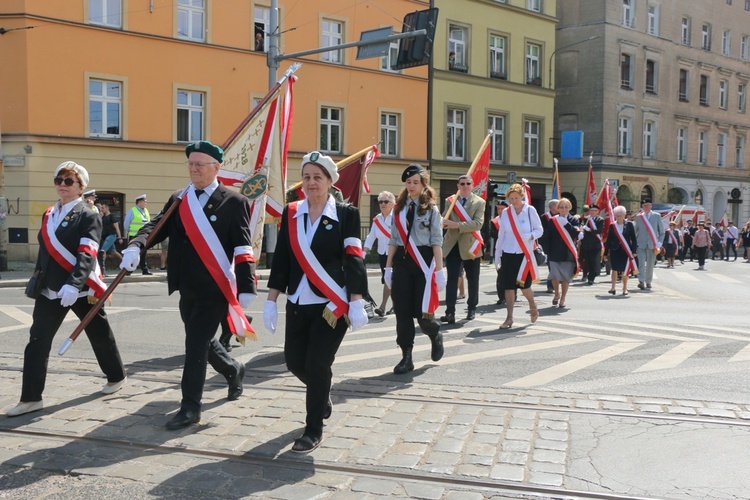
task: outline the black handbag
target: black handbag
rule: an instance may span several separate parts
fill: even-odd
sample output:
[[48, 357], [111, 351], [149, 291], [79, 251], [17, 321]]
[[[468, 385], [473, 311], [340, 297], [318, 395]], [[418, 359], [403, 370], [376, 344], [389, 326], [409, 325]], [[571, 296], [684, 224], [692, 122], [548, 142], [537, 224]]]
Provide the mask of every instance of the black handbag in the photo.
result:
[[39, 280], [39, 271], [35, 271], [31, 278], [29, 280], [26, 286], [25, 291], [25, 295], [29, 298], [33, 299], [37, 299], [41, 292], [40, 285], [41, 287], [41, 280]]
[[542, 266], [546, 264], [547, 258], [546, 256], [541, 249], [541, 248], [538, 247], [534, 249], [534, 256], [536, 260], [537, 266]]

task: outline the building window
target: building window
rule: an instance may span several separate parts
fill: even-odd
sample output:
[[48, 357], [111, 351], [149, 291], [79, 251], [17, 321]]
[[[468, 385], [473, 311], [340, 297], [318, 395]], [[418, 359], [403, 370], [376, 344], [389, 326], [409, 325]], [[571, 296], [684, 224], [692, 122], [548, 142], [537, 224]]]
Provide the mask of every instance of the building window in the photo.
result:
[[707, 160], [706, 145], [706, 131], [700, 131], [698, 138], [698, 162], [701, 164], [705, 164]]
[[621, 56], [621, 88], [629, 90], [632, 90], [631, 73], [631, 55], [623, 53]]
[[540, 121], [525, 120], [524, 125], [524, 164], [537, 165], [539, 164], [539, 159]]
[[398, 42], [390, 42], [388, 51], [387, 55], [381, 57], [381, 69], [385, 71], [394, 72], [399, 72], [393, 68], [397, 62], [399, 46]]
[[254, 33], [253, 50], [260, 52], [267, 52], [268, 48], [267, 35], [270, 31], [270, 8], [257, 6], [254, 9]]
[[627, 118], [620, 118], [618, 121], [618, 155], [623, 156], [629, 156], [631, 149], [631, 121]]
[[526, 76], [527, 84], [541, 86], [542, 84], [540, 73], [541, 67], [540, 69], [541, 46], [535, 44], [527, 43], [526, 48]]
[[711, 24], [703, 24], [702, 27], [701, 44], [701, 48], [704, 50], [711, 51]]
[[746, 107], [747, 84], [738, 84], [738, 112], [745, 113]]
[[723, 80], [719, 82], [719, 106], [722, 110], [727, 108], [727, 81]]
[[701, 75], [700, 80], [700, 91], [699, 100], [700, 104], [704, 106], [708, 106], [709, 104], [708, 96], [709, 96], [708, 90], [709, 86], [709, 77], [706, 75]]
[[394, 157], [398, 156], [399, 116], [398, 114], [392, 113], [381, 113], [381, 151], [384, 156], [390, 156]]
[[178, 0], [178, 37], [184, 39], [201, 42], [205, 41], [205, 0]]
[[722, 36], [722, 55], [729, 56], [731, 52], [731, 31], [725, 29]]
[[703, 203], [703, 194], [702, 190], [698, 189], [697, 191], [696, 189], [694, 203], [698, 205], [702, 205]]
[[177, 142], [188, 142], [199, 141], [204, 139], [205, 94], [201, 92], [181, 90], [177, 90]]
[[735, 161], [736, 168], [743, 168], [744, 164], [744, 137], [737, 134], [736, 138]]
[[678, 97], [679, 101], [684, 102], [689, 102], [689, 97], [688, 93], [689, 85], [689, 75], [688, 71], [684, 69], [679, 69], [679, 82]]
[[726, 134], [720, 132], [717, 136], [717, 165], [720, 167], [726, 167]]
[[342, 110], [338, 108], [321, 107], [320, 116], [320, 150], [332, 153], [341, 153]]
[[744, 35], [741, 39], [741, 45], [740, 56], [742, 60], [746, 61], [750, 60], [750, 36]]
[[634, 10], [634, 6], [633, 5], [635, 0], [623, 0], [622, 7], [622, 25], [628, 27], [633, 27]]
[[498, 115], [488, 115], [488, 129], [492, 131], [492, 134], [490, 148], [491, 148], [490, 157], [490, 162], [503, 163], [504, 161], [504, 131], [505, 117]]
[[647, 93], [653, 94], [657, 94], [657, 77], [656, 62], [652, 60], [646, 60], [646, 76], [645, 89]]
[[679, 128], [677, 135], [677, 161], [682, 162], [686, 162], [686, 142], [687, 136], [685, 128]]
[[541, 12], [541, 0], [527, 0], [527, 9], [530, 10], [537, 12]]
[[490, 35], [489, 39], [490, 53], [490, 78], [507, 79], [505, 55], [506, 39], [505, 37]]
[[645, 158], [655, 158], [656, 127], [655, 122], [649, 120], [644, 123], [643, 146], [643, 154]]
[[660, 35], [659, 34], [659, 7], [654, 5], [648, 5], [648, 34], [656, 36]]
[[122, 9], [121, 0], [89, 0], [89, 19], [90, 23], [109, 27], [118, 28], [122, 28]]
[[464, 72], [464, 73], [468, 72], [468, 62], [467, 45], [468, 33], [467, 29], [456, 25], [451, 25], [449, 28], [449, 69], [453, 71]]
[[750, 11], [750, 0], [745, 0], [745, 5], [744, 7], [746, 11]]
[[116, 82], [90, 79], [89, 82], [89, 136], [94, 137], [121, 138], [122, 111], [122, 83]]
[[452, 109], [447, 109], [447, 159], [462, 160], [465, 158], [465, 117], [466, 113], [464, 110]]
[[[322, 47], [326, 47], [339, 45], [343, 43], [343, 23], [341, 22], [323, 19], [321, 32], [322, 38]], [[340, 64], [342, 63], [342, 54], [341, 50], [336, 50], [322, 53], [321, 60], [333, 63]]]
[[681, 27], [681, 43], [684, 45], [690, 45], [691, 19], [683, 16]]

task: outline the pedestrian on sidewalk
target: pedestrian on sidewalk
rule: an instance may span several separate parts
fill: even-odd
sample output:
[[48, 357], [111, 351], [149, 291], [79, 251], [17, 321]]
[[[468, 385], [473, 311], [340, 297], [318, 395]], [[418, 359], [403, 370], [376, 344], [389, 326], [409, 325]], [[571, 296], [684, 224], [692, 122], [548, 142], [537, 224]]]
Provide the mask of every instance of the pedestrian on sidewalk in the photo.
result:
[[[181, 382], [182, 398], [179, 411], [165, 426], [171, 430], [183, 428], [200, 421], [203, 389], [205, 383], [207, 363], [228, 380], [228, 401], [238, 400], [243, 391], [244, 364], [230, 357], [215, 336], [221, 320], [229, 314], [235, 332], [247, 334], [253, 332], [243, 312], [256, 296], [255, 271], [255, 259], [251, 245], [250, 206], [247, 198], [223, 186], [217, 179], [220, 166], [224, 159], [224, 150], [208, 141], [200, 141], [186, 146], [187, 167], [191, 183], [184, 194], [178, 208], [149, 243], [154, 246], [169, 237], [167, 280], [169, 294], [180, 291], [179, 309], [185, 330], [185, 358]], [[139, 230], [123, 253], [122, 268], [132, 272], [138, 265], [147, 239], [164, 215], [181, 194], [182, 190], [173, 194], [159, 213]], [[233, 272], [236, 280], [229, 280]]]
[[401, 175], [405, 186], [398, 195], [394, 212], [394, 222], [385, 271], [385, 283], [393, 289], [394, 310], [396, 317], [397, 342], [402, 352], [402, 359], [392, 370], [397, 374], [404, 374], [414, 369], [412, 354], [415, 337], [414, 317], [418, 320], [422, 332], [431, 339], [431, 360], [439, 361], [444, 353], [440, 324], [434, 316], [439, 302], [438, 292], [446, 287], [447, 276], [443, 268], [442, 246], [443, 242], [442, 219], [435, 202], [435, 192], [428, 184], [428, 173], [419, 164], [410, 164]]
[[[106, 288], [102, 281], [97, 259], [97, 253], [102, 230], [101, 219], [82, 199], [83, 190], [89, 182], [89, 174], [85, 168], [72, 161], [65, 161], [54, 171], [54, 182], [59, 200], [45, 212], [38, 237], [39, 251], [34, 274], [35, 286], [29, 287], [26, 292], [35, 300], [29, 340], [24, 352], [23, 380], [20, 402], [6, 413], [11, 417], [43, 409], [42, 393], [45, 387], [48, 361], [53, 339], [70, 309], [81, 319], [85, 317]], [[85, 329], [97, 360], [108, 381], [100, 391], [110, 395], [120, 389], [126, 380], [125, 370], [105, 310], [101, 308]]]
[[316, 151], [304, 155], [301, 166], [302, 186], [306, 196], [305, 200], [288, 203], [283, 213], [268, 284], [269, 291], [263, 314], [264, 324], [271, 332], [275, 331], [278, 319], [277, 299], [281, 293], [287, 293], [284, 353], [287, 367], [306, 387], [306, 425], [302, 436], [295, 440], [291, 452], [306, 453], [316, 449], [322, 440], [323, 420], [330, 417], [332, 410], [330, 395], [332, 379], [332, 365], [349, 323], [355, 331], [368, 323], [364, 297], [367, 293], [367, 278], [360, 237], [360, 215], [358, 209], [350, 204], [338, 203], [328, 191], [338, 179], [337, 167], [333, 159]]

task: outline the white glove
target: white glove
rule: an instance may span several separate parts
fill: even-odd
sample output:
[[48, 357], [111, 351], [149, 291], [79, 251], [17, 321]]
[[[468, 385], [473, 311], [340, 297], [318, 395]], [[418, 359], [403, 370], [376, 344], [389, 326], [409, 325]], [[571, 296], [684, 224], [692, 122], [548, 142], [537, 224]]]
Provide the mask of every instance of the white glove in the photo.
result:
[[438, 291], [441, 291], [445, 289], [447, 282], [447, 277], [446, 270], [444, 269], [440, 269], [442, 270], [436, 271], [436, 281], [438, 289]]
[[122, 260], [120, 264], [120, 268], [129, 271], [134, 271], [137, 267], [140, 260], [140, 248], [136, 246], [128, 246], [122, 253]]
[[272, 333], [275, 333], [277, 324], [278, 317], [278, 313], [277, 304], [275, 301], [266, 300], [263, 313], [263, 318], [265, 327]]
[[238, 296], [238, 300], [241, 307], [244, 309], [248, 308], [253, 301], [257, 298], [257, 294], [247, 293], [240, 293]]
[[583, 239], [584, 236], [583, 232], [579, 232], [577, 236], [577, 238], [579, 241]]
[[73, 305], [78, 299], [79, 290], [73, 286], [67, 284], [62, 286], [62, 287], [57, 294], [57, 298], [61, 298], [61, 307], [69, 307]]
[[348, 316], [353, 331], [363, 327], [368, 323], [368, 317], [364, 307], [365, 303], [365, 299], [360, 299], [349, 302], [349, 307]]
[[387, 267], [385, 268], [384, 279], [385, 285], [389, 287], [387, 288], [392, 288], [392, 275], [393, 271], [392, 267]]
[[591, 228], [588, 226], [584, 226], [583, 229], [583, 231], [587, 232], [591, 231]]

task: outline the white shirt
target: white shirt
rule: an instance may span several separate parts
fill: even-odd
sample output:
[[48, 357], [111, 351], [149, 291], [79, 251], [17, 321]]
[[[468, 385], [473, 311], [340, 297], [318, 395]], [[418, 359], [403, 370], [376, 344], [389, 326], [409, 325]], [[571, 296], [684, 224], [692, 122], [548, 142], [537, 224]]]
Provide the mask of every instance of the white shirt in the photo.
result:
[[[524, 204], [522, 211], [517, 217], [518, 230], [524, 242], [538, 239], [543, 234], [543, 230], [540, 219], [534, 207]], [[519, 254], [523, 252], [516, 239], [509, 221], [512, 215], [508, 214], [500, 218], [500, 226], [498, 232], [498, 239], [496, 245], [496, 253], [497, 259], [504, 252], [514, 254]], [[511, 206], [505, 211], [515, 209]]]
[[[385, 235], [373, 221], [370, 231], [364, 242], [363, 247], [364, 248], [372, 249], [375, 241], [377, 240], [377, 251], [379, 255], [387, 255], [390, 237]], [[376, 217], [387, 230], [390, 230], [393, 222], [393, 211], [385, 218], [381, 212]]]
[[[59, 200], [54, 206], [48, 217], [52, 225], [52, 232], [56, 231], [64, 220], [66, 215], [79, 203], [83, 200], [80, 197], [63, 205], [62, 206]], [[50, 300], [60, 300], [57, 295], [58, 291], [46, 288], [40, 293]], [[87, 292], [79, 292], [79, 297], [87, 296]], [[46, 230], [46, 228], [42, 226], [42, 231]]]
[[205, 207], [208, 200], [219, 185], [218, 180], [214, 180], [214, 181], [203, 189], [204, 192], [198, 197], [199, 202], [201, 207]]

